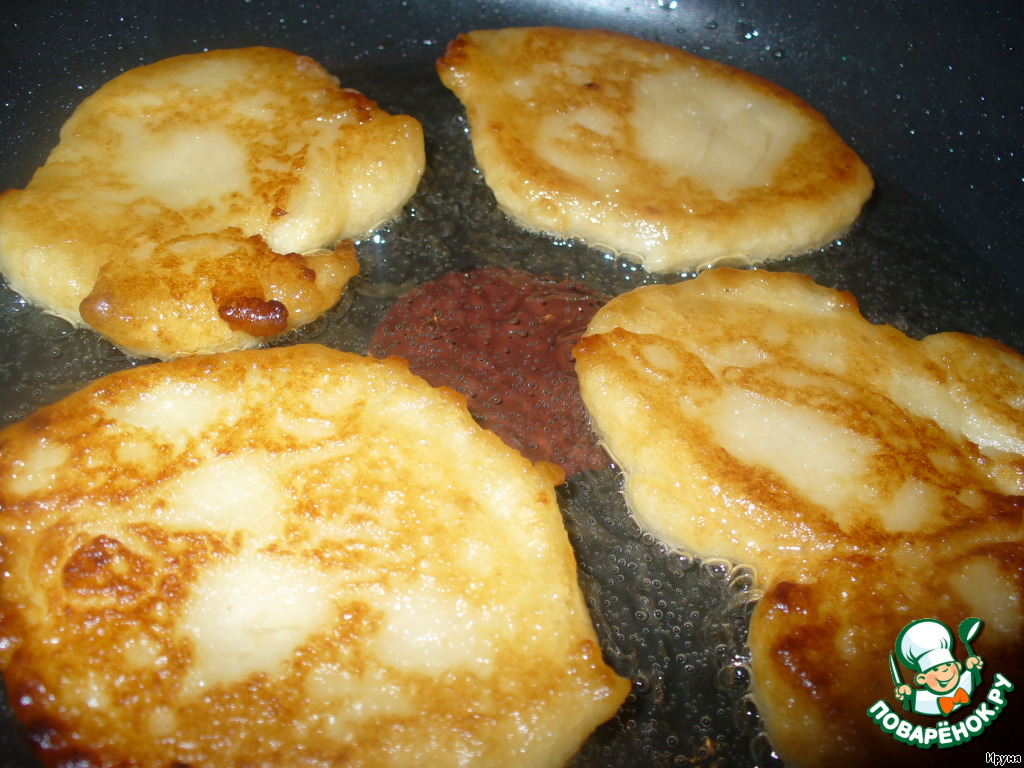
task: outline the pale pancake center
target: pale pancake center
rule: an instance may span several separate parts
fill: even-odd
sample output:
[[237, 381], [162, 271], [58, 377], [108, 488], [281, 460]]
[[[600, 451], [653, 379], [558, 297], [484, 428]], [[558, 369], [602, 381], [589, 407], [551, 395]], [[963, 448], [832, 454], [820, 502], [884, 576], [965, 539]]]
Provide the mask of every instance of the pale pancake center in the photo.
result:
[[203, 571], [178, 626], [192, 644], [194, 659], [187, 682], [200, 687], [240, 682], [256, 672], [274, 672], [332, 618], [334, 595], [330, 578], [299, 557], [270, 555], [262, 552], [248, 551]]
[[190, 126], [186, 129], [153, 131], [140, 127], [136, 121], [131, 121], [119, 135], [123, 146], [110, 163], [112, 170], [127, 187], [129, 199], [149, 196], [174, 209], [192, 208], [206, 201], [218, 201], [251, 196], [251, 172], [248, 166], [248, 154], [244, 146], [226, 130], [214, 126], [206, 127]]
[[709, 406], [706, 417], [714, 432], [717, 443], [745, 464], [765, 467], [779, 475], [813, 502], [827, 508], [837, 516], [841, 527], [850, 522], [844, 519], [843, 510], [856, 502], [861, 479], [869, 469], [871, 460], [879, 446], [872, 440], [826, 418], [813, 408], [763, 397], [736, 387], [726, 386], [717, 402]]
[[636, 138], [634, 145], [647, 159], [678, 179], [688, 177], [700, 183], [721, 200], [728, 201], [744, 189], [768, 185], [796, 145], [805, 138], [808, 128], [806, 122], [786, 107], [745, 87], [705, 75], [693, 66], [648, 74], [638, 79], [633, 88], [634, 106], [629, 115], [630, 126]]

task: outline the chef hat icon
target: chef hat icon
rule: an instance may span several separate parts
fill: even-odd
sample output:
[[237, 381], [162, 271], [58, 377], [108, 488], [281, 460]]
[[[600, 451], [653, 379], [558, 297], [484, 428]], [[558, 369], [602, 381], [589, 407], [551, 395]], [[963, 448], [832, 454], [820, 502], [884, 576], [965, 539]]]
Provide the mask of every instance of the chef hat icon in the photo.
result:
[[955, 661], [952, 651], [954, 643], [952, 631], [939, 621], [931, 619], [921, 619], [912, 622], [903, 629], [897, 638], [896, 649], [900, 661], [906, 666], [919, 672], [925, 672], [933, 667]]

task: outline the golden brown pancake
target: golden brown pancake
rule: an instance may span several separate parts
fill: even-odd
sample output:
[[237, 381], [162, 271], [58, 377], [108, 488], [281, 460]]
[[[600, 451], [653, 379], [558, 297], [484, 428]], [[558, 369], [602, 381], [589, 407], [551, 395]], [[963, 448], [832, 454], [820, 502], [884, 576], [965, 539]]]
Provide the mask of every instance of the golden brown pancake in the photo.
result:
[[[813, 766], [850, 765], [853, 751], [886, 752], [892, 740], [864, 714], [874, 700], [893, 696], [885, 657], [905, 623], [936, 614], [954, 623], [972, 615], [984, 620], [995, 667], [1012, 668], [1024, 647], [1024, 541], [1024, 358], [993, 341], [950, 332], [914, 341], [892, 327], [868, 323], [851, 295], [820, 286], [804, 275], [716, 268], [679, 284], [638, 288], [612, 300], [595, 315], [575, 353], [582, 395], [605, 447], [622, 468], [628, 505], [642, 525], [666, 543], [708, 557], [724, 557], [753, 566], [766, 593], [750, 625], [754, 691], [772, 742], [786, 764]], [[913, 760], [916, 748], [896, 743], [896, 753]]]
[[77, 108], [62, 129], [60, 142], [24, 190], [9, 190], [0, 197], [0, 266], [10, 286], [31, 301], [75, 324], [87, 323], [131, 355], [166, 359], [185, 354], [243, 348], [307, 322], [333, 306], [358, 267], [351, 244], [336, 245], [396, 216], [417, 185], [424, 166], [423, 130], [414, 118], [387, 114], [362, 94], [339, 87], [337, 79], [311, 59], [278, 49], [255, 47], [178, 56], [127, 71], [101, 87]]
[[461, 396], [413, 376], [399, 359], [375, 360], [310, 344], [292, 347], [182, 358], [112, 374], [0, 433], [0, 552], [7, 574], [0, 586], [0, 658], [13, 706], [44, 765], [213, 766], [558, 766], [567, 761], [594, 727], [614, 714], [630, 685], [605, 665], [577, 580], [575, 562], [553, 490], [563, 475], [554, 465], [531, 463], [474, 422]]
[[994, 514], [987, 502], [996, 495], [1019, 494], [1011, 479], [1024, 474], [1024, 415], [1019, 393], [1024, 389], [1024, 360], [997, 343], [956, 333], [914, 341], [890, 326], [872, 325], [859, 313], [854, 297], [816, 284], [802, 275], [718, 268], [679, 284], [641, 287], [613, 299], [596, 314], [576, 352], [582, 395], [605, 445], [626, 472], [625, 488], [631, 509], [666, 541], [709, 555], [755, 564], [766, 580], [785, 567], [871, 547], [889, 546], [942, 530], [985, 523], [986, 531], [1017, 532], [1019, 517]]
[[753, 264], [826, 245], [848, 230], [874, 188], [869, 170], [816, 110], [790, 92], [749, 73], [668, 46], [609, 31], [544, 27], [473, 31], [456, 38], [436, 65], [442, 81], [465, 105], [476, 159], [500, 207], [524, 227], [616, 250], [652, 271], [689, 271], [717, 263]]

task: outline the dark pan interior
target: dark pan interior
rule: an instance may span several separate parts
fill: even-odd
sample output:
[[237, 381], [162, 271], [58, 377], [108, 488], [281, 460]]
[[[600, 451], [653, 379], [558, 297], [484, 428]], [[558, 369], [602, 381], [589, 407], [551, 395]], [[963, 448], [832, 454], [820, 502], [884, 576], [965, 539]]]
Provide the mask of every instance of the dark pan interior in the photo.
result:
[[[410, 113], [425, 123], [429, 171], [406, 216], [358, 247], [364, 272], [347, 300], [322, 321], [280, 343], [310, 340], [364, 352], [369, 331], [388, 306], [389, 286], [432, 278], [447, 270], [492, 264], [571, 275], [611, 294], [673, 276], [652, 277], [600, 251], [521, 232], [504, 218], [476, 173], [459, 106], [437, 80], [431, 65], [452, 37], [469, 29], [538, 23], [616, 28], [747, 68], [794, 91], [822, 111], [872, 168], [879, 188], [856, 228], [837, 245], [774, 265], [853, 292], [870, 320], [893, 324], [914, 336], [948, 329], [992, 336], [1024, 352], [1021, 281], [1024, 259], [1019, 235], [1024, 199], [1022, 58], [1017, 44], [1024, 16], [1013, 1], [972, 4], [777, 2], [478, 2], [268, 3], [232, 2], [74, 3], [9, 3], [0, 15], [0, 188], [24, 185], [56, 141], [59, 127], [78, 101], [124, 69], [179, 53], [252, 44], [276, 45], [309, 55], [390, 110]], [[574, 766], [769, 765], [774, 762], [746, 693], [745, 619], [757, 594], [743, 565], [700, 561], [688, 553], [667, 551], [641, 533], [627, 517], [614, 473], [588, 473], [570, 478], [561, 495], [567, 526], [580, 560], [580, 576], [608, 657], [635, 685], [620, 715], [593, 735]], [[9, 422], [105, 373], [132, 364], [89, 331], [76, 331], [24, 304], [0, 284], [0, 414]], [[0, 767], [31, 766], [21, 734], [9, 717], [0, 731]]]

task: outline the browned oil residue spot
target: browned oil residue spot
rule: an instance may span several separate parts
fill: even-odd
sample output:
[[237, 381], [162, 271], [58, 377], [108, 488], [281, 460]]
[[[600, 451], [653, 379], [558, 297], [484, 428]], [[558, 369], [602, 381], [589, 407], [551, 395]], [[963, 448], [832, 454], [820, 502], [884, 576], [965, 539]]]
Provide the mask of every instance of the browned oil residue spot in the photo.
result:
[[288, 311], [284, 304], [277, 300], [266, 301], [253, 296], [228, 301], [218, 307], [219, 316], [234, 330], [244, 332], [252, 336], [261, 338], [275, 335], [286, 331], [288, 323]]
[[411, 370], [436, 386], [447, 386], [466, 397], [469, 410], [479, 422], [532, 460], [558, 464], [567, 474], [608, 466], [607, 456], [597, 442], [579, 392], [572, 351], [597, 309], [607, 300], [589, 287], [563, 278], [497, 268], [481, 268], [466, 272], [454, 272], [422, 285], [399, 299], [375, 330], [369, 352], [377, 357], [398, 356], [406, 359]]

